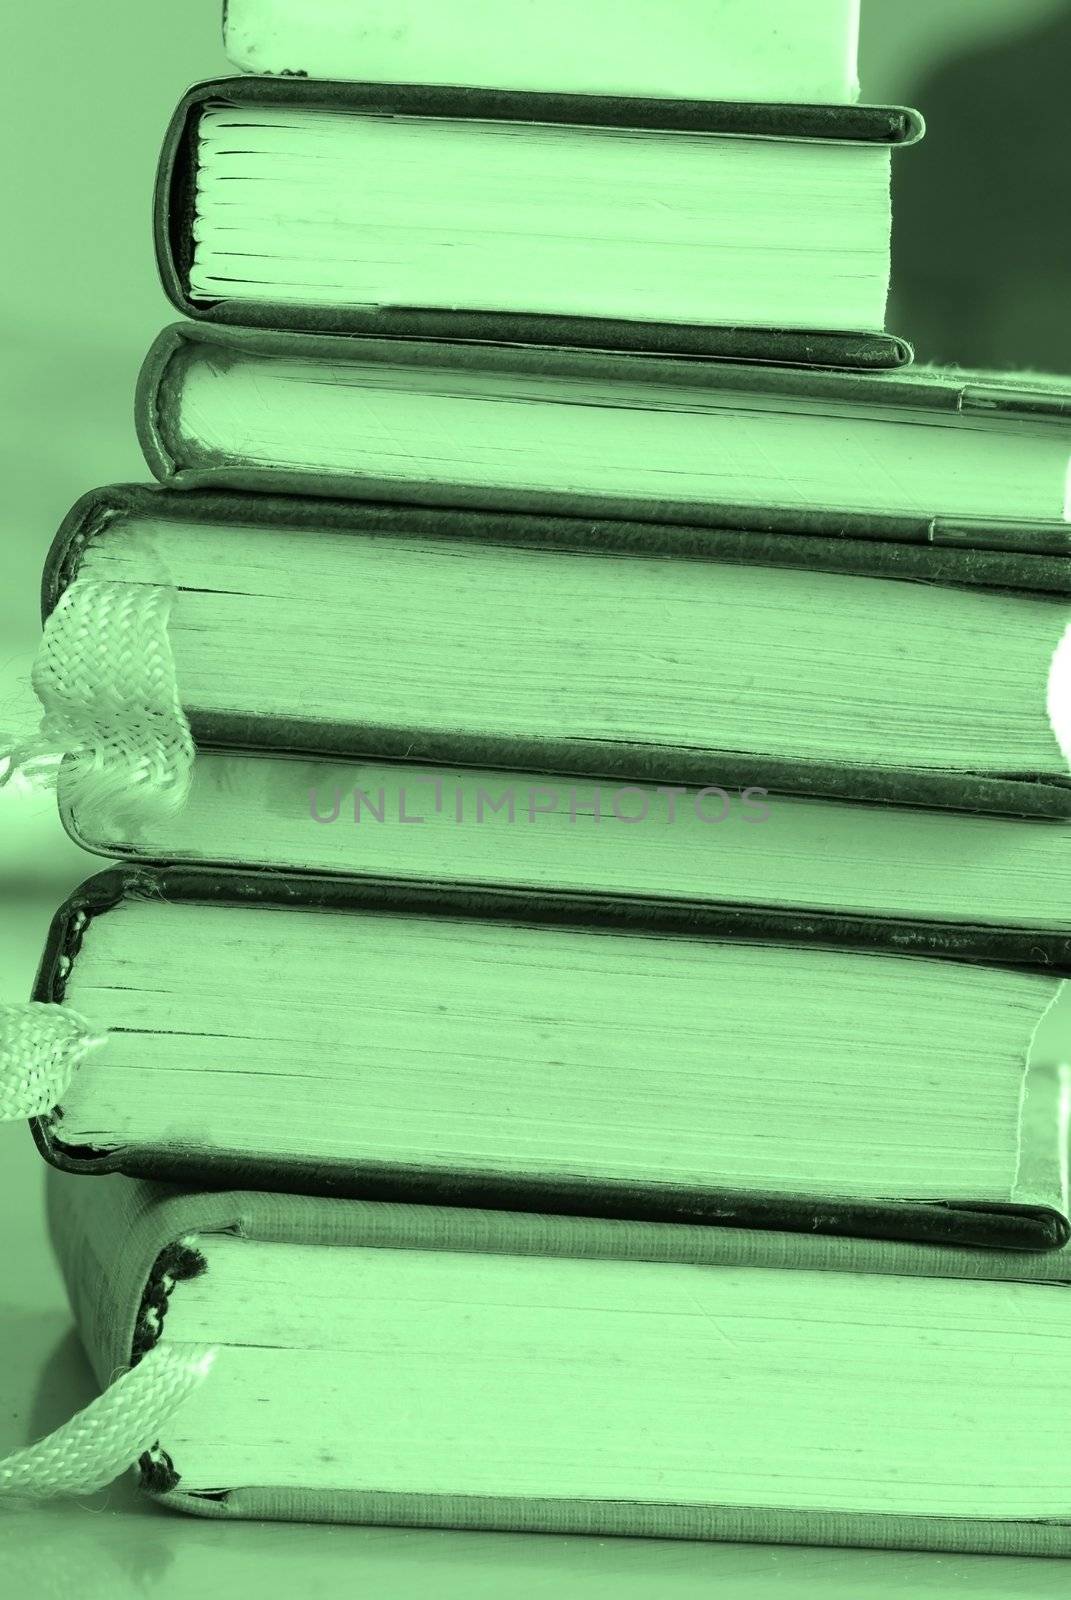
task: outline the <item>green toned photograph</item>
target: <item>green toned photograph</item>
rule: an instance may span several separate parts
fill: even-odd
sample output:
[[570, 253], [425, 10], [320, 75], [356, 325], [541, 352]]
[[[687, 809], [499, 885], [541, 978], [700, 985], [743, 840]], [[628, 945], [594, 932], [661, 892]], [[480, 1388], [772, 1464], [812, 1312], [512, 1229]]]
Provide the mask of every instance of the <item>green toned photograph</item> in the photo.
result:
[[0, 1590], [18, 1596], [285, 1595], [655, 1597], [1059, 1597], [1071, 1577], [1071, 1180], [1071, 325], [1065, 163], [1071, 0], [192, 0], [181, 8], [40, 4], [8, 18], [2, 99], [10, 217], [0, 288], [4, 527], [0, 557]]

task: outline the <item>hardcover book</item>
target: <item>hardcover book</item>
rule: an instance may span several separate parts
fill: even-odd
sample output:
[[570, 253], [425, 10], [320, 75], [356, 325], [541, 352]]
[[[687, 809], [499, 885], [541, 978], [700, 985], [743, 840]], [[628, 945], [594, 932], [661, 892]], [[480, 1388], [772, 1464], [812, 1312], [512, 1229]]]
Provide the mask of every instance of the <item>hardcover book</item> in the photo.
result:
[[[101, 652], [76, 685], [87, 704], [123, 702], [124, 681], [114, 664], [145, 644], [120, 632], [134, 599], [163, 578], [176, 593], [166, 628], [180, 703], [200, 747], [260, 749], [732, 789], [773, 791], [1055, 817], [1071, 815], [1069, 700], [1063, 676], [1068, 656], [1067, 564], [1064, 525], [977, 523], [978, 545], [1020, 542], [1020, 550], [917, 546], [910, 538], [969, 538], [968, 525], [805, 515], [773, 510], [740, 506], [709, 509], [717, 528], [414, 507], [410, 505], [114, 489], [80, 501], [60, 532], [46, 572], [45, 615], [100, 639]], [[61, 644], [48, 671], [71, 677]]]
[[586, 0], [582, 8], [564, 0], [406, 0], [224, 0], [224, 49], [235, 66], [246, 73], [388, 82], [414, 79], [427, 84], [470, 85], [512, 90], [803, 102], [852, 102], [858, 97], [859, 0], [763, 0], [761, 8], [752, 0], [677, 0], [669, 7], [661, 0]]
[[491, 888], [515, 888], [691, 903], [842, 912], [858, 916], [1059, 930], [1067, 928], [1071, 903], [1071, 828], [1050, 820], [809, 798], [717, 783], [717, 763], [704, 786], [639, 784], [551, 773], [197, 747], [184, 805], [161, 816], [150, 808], [121, 821], [81, 798], [70, 764], [60, 770], [59, 809], [68, 834], [85, 850], [125, 861], [266, 869]]
[[1071, 1301], [1067, 1258], [734, 1230], [238, 1193], [195, 1193], [114, 1177], [93, 1184], [49, 1174], [50, 1223], [83, 1341], [102, 1385], [157, 1342], [219, 1348], [211, 1374], [173, 1417], [140, 1465], [143, 1486], [168, 1506], [209, 1517], [700, 1538], [1039, 1555], [1071, 1555], [1063, 1470], [1071, 1379]]
[[876, 922], [854, 917], [410, 884], [121, 868], [92, 880], [57, 914], [34, 999], [67, 1007], [108, 1039], [77, 1071], [60, 1105], [35, 1125], [42, 1153], [69, 1169], [388, 1198], [537, 1208], [581, 1215], [641, 1216], [1038, 1249], [1067, 1240], [1067, 932]]
[[187, 487], [226, 487], [338, 497], [420, 500], [428, 503], [717, 525], [717, 506], [779, 506], [785, 512], [1065, 522], [1071, 393], [1065, 380], [932, 369], [863, 374], [588, 350], [452, 341], [439, 332], [431, 339], [287, 334], [186, 323], [162, 332], [143, 367], [137, 407], [138, 434], [154, 476]]
[[894, 366], [910, 358], [910, 349], [882, 331], [889, 280], [890, 148], [921, 137], [921, 118], [900, 108], [722, 103], [262, 78], [236, 78], [201, 84], [183, 98], [167, 135], [157, 184], [157, 250], [165, 287], [181, 311], [214, 320], [335, 332], [400, 333], [871, 367]]

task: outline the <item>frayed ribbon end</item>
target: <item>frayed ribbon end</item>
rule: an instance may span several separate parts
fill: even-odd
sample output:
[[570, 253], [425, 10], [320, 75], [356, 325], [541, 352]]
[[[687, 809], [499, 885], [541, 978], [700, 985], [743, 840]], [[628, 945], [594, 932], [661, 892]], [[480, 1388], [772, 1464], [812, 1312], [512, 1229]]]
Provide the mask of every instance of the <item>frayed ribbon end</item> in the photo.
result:
[[0, 786], [11, 784], [36, 789], [60, 787], [61, 800], [97, 833], [136, 837], [142, 828], [176, 815], [186, 803], [192, 778], [195, 747], [180, 699], [168, 628], [175, 592], [166, 585], [108, 582], [86, 578], [71, 583], [47, 620], [31, 679], [43, 712], [38, 730], [26, 740], [0, 740]]

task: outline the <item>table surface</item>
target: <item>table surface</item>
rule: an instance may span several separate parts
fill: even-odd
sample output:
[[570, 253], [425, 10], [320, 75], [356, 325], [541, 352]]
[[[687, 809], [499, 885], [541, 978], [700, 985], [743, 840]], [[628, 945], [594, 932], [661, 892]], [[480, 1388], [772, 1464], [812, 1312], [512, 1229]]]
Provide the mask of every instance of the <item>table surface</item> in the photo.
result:
[[[78, 1501], [0, 1507], [0, 1592], [43, 1600], [128, 1600], [158, 1591], [175, 1600], [302, 1595], [311, 1599], [352, 1592], [389, 1600], [420, 1594], [441, 1600], [528, 1597], [683, 1600], [720, 1593], [732, 1600], [790, 1596], [795, 1600], [869, 1600], [873, 1597], [1010, 1600], [1065, 1596], [1071, 1588], [1071, 1562], [594, 1538], [208, 1522], [163, 1511], [139, 1497], [129, 1477], [101, 1494]], [[5, 1266], [0, 1298], [0, 1455], [54, 1428], [92, 1397], [95, 1387], [70, 1322], [61, 1282], [46, 1242], [41, 1201], [42, 1167], [24, 1125], [0, 1128], [0, 1249]], [[51, 912], [64, 896], [60, 885], [50, 899], [8, 896], [0, 908], [0, 997], [26, 998]]]

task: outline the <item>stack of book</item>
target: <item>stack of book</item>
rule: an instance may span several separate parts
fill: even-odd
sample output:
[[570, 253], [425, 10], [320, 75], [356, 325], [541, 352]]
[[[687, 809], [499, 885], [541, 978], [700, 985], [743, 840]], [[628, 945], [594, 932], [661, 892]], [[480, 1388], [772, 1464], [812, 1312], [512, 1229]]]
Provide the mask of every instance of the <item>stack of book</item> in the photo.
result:
[[137, 424], [157, 485], [95, 490], [66, 519], [47, 566], [39, 686], [50, 736], [67, 733], [59, 803], [74, 838], [123, 863], [90, 882], [57, 916], [35, 999], [107, 1036], [33, 1128], [49, 1162], [51, 1224], [79, 1325], [102, 1384], [158, 1344], [219, 1346], [219, 1360], [140, 1463], [146, 1488], [198, 1514], [1071, 1553], [1063, 1414], [1071, 1392], [1067, 1158], [1071, 849], [1068, 471], [1071, 387], [910, 366], [910, 347], [886, 333], [891, 152], [923, 131], [915, 112], [856, 104], [854, 0], [586, 4], [410, 0], [229, 0], [227, 48], [249, 75], [195, 88], [176, 113], [160, 165], [155, 234], [165, 286], [188, 320], [161, 335], [143, 370]]

